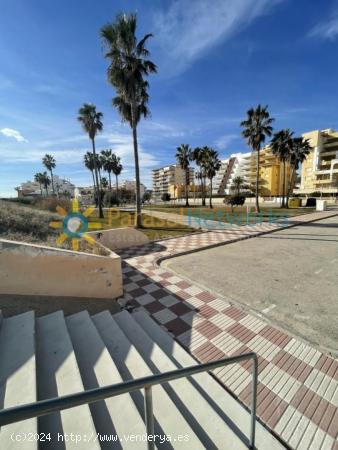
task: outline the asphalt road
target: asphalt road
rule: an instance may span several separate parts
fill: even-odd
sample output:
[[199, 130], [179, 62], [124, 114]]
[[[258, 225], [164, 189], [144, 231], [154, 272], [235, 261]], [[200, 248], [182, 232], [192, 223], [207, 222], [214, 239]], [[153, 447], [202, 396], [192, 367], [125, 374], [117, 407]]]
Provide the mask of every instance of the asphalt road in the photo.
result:
[[259, 237], [168, 260], [165, 264], [169, 268], [203, 286], [227, 298], [243, 305], [268, 318], [272, 322], [328, 352], [338, 356], [338, 216], [332, 218], [280, 231]]

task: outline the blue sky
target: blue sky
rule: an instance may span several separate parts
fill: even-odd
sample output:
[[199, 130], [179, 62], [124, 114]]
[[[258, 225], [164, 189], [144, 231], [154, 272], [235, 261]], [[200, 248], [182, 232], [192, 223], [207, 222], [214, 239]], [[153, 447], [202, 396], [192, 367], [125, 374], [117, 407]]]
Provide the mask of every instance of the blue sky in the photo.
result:
[[158, 64], [158, 74], [150, 78], [152, 119], [143, 122], [139, 128], [142, 180], [147, 186], [151, 187], [151, 169], [174, 161], [175, 149], [181, 142], [194, 146], [209, 145], [217, 149], [222, 157], [234, 152], [248, 150], [241, 136], [239, 124], [248, 108], [259, 103], [268, 104], [272, 116], [276, 118], [275, 130], [288, 127], [299, 133], [319, 128], [338, 127], [338, 62], [336, 57], [338, 40], [338, 0], [296, 0], [130, 0], [118, 1], [60, 0], [56, 2], [41, 0], [2, 0], [0, 20], [0, 195], [15, 195], [14, 187], [42, 170], [41, 159], [45, 153], [53, 153], [57, 162], [56, 174], [70, 178], [76, 185], [88, 185], [92, 179], [82, 163], [84, 153], [91, 148], [76, 119], [78, 108], [85, 102], [93, 102], [104, 115], [104, 132], [97, 139], [98, 149], [111, 148], [120, 155], [125, 168], [122, 178], [133, 179], [133, 155], [130, 129], [122, 123], [110, 104], [115, 92], [106, 80], [107, 62], [104, 58], [99, 35], [100, 27], [114, 18], [118, 12], [138, 12], [138, 36], [152, 31], [155, 35], [149, 45], [154, 62]]

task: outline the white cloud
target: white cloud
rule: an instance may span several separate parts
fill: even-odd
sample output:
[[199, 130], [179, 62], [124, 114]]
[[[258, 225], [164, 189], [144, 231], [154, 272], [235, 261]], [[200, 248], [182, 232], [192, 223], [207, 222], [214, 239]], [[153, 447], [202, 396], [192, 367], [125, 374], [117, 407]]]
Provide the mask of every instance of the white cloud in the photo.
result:
[[239, 136], [235, 134], [227, 134], [229, 135], [224, 135], [215, 140], [215, 145], [216, 145], [218, 149], [223, 150], [227, 149], [230, 143], [234, 140], [238, 138]]
[[4, 128], [0, 130], [0, 133], [7, 137], [12, 138], [13, 138], [18, 142], [28, 142], [22, 135], [20, 132], [14, 129], [8, 128]]
[[176, 73], [183, 71], [195, 60], [213, 46], [233, 35], [256, 18], [266, 13], [273, 7], [284, 0], [215, 0], [211, 1], [201, 0], [175, 0], [167, 10], [155, 13], [154, 21], [155, 33], [161, 49], [165, 54], [163, 65], [167, 72]]
[[338, 35], [338, 16], [336, 15], [329, 20], [328, 20], [317, 25], [310, 31], [309, 36], [310, 37], [319, 37], [323, 39], [325, 39], [334, 40]]

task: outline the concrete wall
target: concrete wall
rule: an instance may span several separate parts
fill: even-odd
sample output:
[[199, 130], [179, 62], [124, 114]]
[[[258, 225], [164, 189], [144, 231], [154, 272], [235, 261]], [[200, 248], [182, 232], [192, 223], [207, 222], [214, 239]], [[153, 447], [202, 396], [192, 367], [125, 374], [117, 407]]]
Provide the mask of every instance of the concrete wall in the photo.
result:
[[123, 291], [122, 282], [121, 258], [112, 252], [109, 256], [102, 256], [28, 244], [0, 239], [0, 294], [39, 295], [70, 297], [79, 297], [112, 299], [122, 295]]
[[94, 237], [97, 241], [105, 247], [111, 250], [119, 250], [130, 247], [147, 244], [149, 240], [145, 234], [138, 230], [129, 226], [124, 228], [120, 228], [105, 230], [101, 230], [98, 232], [93, 232], [87, 233]]

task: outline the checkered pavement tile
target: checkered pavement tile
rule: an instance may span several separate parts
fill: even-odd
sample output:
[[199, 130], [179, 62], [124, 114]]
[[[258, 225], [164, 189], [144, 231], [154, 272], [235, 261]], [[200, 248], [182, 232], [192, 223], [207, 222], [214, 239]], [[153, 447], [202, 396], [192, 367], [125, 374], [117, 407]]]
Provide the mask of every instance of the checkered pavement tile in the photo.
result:
[[[191, 283], [166, 269], [160, 268], [157, 263], [159, 258], [174, 256], [182, 252], [199, 249], [217, 244], [222, 244], [288, 226], [284, 223], [265, 224], [253, 226], [236, 226], [220, 231], [214, 231], [171, 239], [121, 251], [124, 285], [124, 299], [146, 311], [196, 358], [202, 362], [254, 351], [257, 355], [259, 365], [258, 402], [257, 413], [261, 420], [293, 448], [302, 449], [338, 449], [338, 361], [259, 319], [213, 293]], [[246, 405], [251, 405], [251, 361], [245, 361], [238, 364], [217, 369], [213, 374], [224, 384]], [[305, 215], [292, 218], [292, 224], [328, 217], [333, 214], [327, 212]]]

